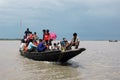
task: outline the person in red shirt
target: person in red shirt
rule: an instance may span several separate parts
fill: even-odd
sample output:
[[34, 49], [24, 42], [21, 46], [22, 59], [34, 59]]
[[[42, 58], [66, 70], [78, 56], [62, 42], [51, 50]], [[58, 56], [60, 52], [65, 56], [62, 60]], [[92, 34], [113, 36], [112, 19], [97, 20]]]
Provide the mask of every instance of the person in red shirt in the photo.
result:
[[48, 28], [45, 32], [44, 37], [44, 39], [46, 43], [46, 45], [49, 45], [50, 37], [50, 36]]

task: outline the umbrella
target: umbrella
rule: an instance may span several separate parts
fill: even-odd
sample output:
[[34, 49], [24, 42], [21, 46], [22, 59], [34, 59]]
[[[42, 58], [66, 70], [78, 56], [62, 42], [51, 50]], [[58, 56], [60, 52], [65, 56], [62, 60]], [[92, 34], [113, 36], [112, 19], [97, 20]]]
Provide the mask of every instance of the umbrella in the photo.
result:
[[50, 39], [51, 39], [55, 40], [57, 37], [57, 36], [54, 32], [50, 32]]

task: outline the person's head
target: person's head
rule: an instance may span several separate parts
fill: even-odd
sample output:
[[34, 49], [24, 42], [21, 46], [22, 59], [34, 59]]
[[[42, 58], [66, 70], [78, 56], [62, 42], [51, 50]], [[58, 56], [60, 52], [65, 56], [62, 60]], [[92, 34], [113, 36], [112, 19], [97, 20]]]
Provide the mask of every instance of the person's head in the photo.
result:
[[56, 42], [55, 44], [54, 42], [54, 46], [57, 46]]
[[33, 42], [33, 39], [30, 39], [30, 42]]
[[43, 29], [43, 33], [47, 32], [45, 31], [47, 30]]
[[29, 28], [27, 28], [27, 31], [29, 31]]
[[59, 43], [58, 41], [57, 45], [61, 44]]
[[34, 32], [35, 35], [38, 33]]
[[42, 42], [43, 40], [44, 39], [39, 39], [39, 42]]
[[73, 37], [77, 37], [77, 33], [73, 33]]
[[63, 38], [63, 41], [67, 41], [66, 38]]
[[49, 33], [49, 29], [45, 30], [48, 32], [46, 33]]
[[43, 33], [47, 32], [45, 31], [47, 30], [43, 29]]

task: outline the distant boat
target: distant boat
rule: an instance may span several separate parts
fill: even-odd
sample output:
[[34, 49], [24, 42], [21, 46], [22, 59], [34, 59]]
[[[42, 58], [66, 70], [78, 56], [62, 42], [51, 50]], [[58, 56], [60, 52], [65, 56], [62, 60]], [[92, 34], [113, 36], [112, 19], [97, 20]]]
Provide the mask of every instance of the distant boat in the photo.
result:
[[67, 50], [63, 52], [59, 50], [54, 51], [50, 51], [38, 52], [26, 52], [20, 51], [21, 55], [30, 59], [41, 61], [46, 61], [59, 62], [65, 62], [74, 57], [78, 55], [79, 54], [80, 54], [87, 49], [83, 48], [80, 48], [80, 49], [71, 50]]
[[109, 42], [118, 42], [118, 40], [109, 40]]

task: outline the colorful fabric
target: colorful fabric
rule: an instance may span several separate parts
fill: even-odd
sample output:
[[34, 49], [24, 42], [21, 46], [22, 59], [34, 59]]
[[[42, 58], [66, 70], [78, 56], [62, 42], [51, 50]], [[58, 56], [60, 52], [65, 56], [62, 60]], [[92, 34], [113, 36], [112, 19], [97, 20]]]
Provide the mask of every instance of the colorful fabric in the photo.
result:
[[50, 32], [50, 39], [51, 39], [55, 40], [57, 37], [57, 36], [54, 32]]

